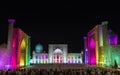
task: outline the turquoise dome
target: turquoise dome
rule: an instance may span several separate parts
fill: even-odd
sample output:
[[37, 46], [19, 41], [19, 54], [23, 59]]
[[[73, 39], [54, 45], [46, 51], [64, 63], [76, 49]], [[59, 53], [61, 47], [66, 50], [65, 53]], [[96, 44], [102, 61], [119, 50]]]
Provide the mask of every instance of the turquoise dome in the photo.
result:
[[35, 47], [35, 51], [37, 52], [41, 52], [43, 50], [43, 46], [41, 44], [37, 44]]

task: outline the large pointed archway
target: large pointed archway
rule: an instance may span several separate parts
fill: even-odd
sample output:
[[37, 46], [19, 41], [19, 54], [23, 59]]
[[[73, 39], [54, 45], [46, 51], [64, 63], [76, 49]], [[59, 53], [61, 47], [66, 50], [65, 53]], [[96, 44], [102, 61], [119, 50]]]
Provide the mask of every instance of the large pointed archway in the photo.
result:
[[26, 56], [25, 55], [26, 51], [25, 53], [26, 49], [26, 45], [25, 40], [24, 38], [21, 42], [20, 50], [21, 48], [20, 53], [20, 66], [25, 66], [25, 62], [26, 62], [25, 60]]
[[97, 63], [98, 59], [98, 26], [97, 26], [95, 27], [89, 32], [88, 33], [87, 41], [88, 40], [87, 44], [88, 42], [87, 47], [89, 48], [85, 48], [89, 50], [87, 51], [88, 53], [88, 64], [96, 65], [98, 62]]
[[56, 48], [53, 54], [53, 62], [56, 63], [62, 63], [63, 61], [62, 62], [63, 54], [63, 53], [61, 49], [57, 48]]
[[49, 44], [49, 63], [67, 63], [67, 44]]
[[95, 41], [92, 37], [90, 40], [89, 46], [90, 54], [89, 55], [90, 59], [88, 60], [90, 60], [90, 64], [96, 64], [96, 47], [95, 49], [96, 46]]

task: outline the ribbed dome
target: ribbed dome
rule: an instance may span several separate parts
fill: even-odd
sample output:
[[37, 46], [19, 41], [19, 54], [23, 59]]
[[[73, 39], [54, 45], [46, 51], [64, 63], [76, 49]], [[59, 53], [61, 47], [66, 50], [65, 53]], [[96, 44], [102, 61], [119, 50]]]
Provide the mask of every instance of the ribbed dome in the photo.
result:
[[62, 50], [58, 48], [54, 51], [54, 54], [62, 54]]

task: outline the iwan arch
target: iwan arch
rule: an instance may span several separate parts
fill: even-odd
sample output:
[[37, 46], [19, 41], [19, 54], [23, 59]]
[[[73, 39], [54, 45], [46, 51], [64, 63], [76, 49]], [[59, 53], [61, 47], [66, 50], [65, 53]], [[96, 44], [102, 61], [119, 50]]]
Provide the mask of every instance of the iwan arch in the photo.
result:
[[120, 45], [118, 45], [118, 35], [114, 33], [110, 28], [108, 31], [108, 21], [103, 21], [105, 22], [101, 22], [103, 23], [101, 24], [96, 25], [93, 29], [89, 31], [86, 37], [84, 37], [84, 48], [85, 58], [85, 62], [86, 64], [97, 65], [109, 66], [113, 66], [116, 61], [119, 66], [120, 64]]

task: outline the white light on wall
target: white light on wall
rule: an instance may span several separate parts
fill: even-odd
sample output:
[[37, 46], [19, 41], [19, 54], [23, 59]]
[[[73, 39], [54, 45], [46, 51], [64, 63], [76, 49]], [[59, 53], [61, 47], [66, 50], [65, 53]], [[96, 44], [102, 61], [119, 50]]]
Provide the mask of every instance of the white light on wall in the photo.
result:
[[83, 54], [83, 51], [81, 51], [81, 54]]
[[85, 50], [86, 51], [88, 51], [87, 47]]

